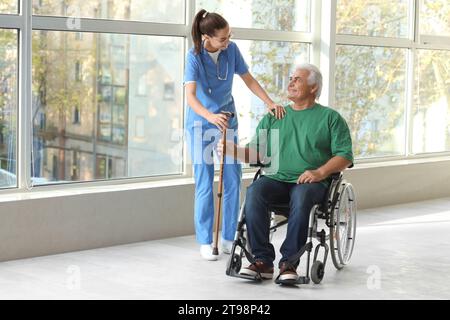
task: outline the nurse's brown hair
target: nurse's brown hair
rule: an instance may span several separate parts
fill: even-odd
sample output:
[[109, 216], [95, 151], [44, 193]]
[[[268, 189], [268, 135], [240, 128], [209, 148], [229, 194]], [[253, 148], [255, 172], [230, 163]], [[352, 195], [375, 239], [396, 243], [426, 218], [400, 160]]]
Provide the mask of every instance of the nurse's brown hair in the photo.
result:
[[207, 35], [211, 37], [215, 35], [216, 30], [220, 30], [226, 28], [228, 25], [228, 23], [221, 15], [201, 9], [196, 15], [194, 19], [191, 32], [193, 41], [195, 48], [195, 53], [198, 54], [201, 52], [202, 39], [202, 35]]

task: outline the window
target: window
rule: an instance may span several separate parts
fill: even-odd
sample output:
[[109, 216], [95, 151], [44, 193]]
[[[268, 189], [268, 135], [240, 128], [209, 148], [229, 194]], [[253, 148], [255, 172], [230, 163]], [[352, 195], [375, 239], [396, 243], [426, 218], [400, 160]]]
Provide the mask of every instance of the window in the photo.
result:
[[423, 34], [430, 35], [445, 36], [450, 37], [450, 2], [447, 0], [421, 0], [420, 15], [420, 33]]
[[[355, 156], [361, 159], [366, 158], [391, 156], [410, 157], [415, 154], [446, 152], [450, 151], [450, 27], [449, 23], [450, 11], [450, 2], [445, 0], [395, 1], [358, 1], [338, 0], [337, 15], [335, 94], [335, 106], [348, 121], [353, 136]], [[413, 21], [418, 13], [419, 21]], [[395, 41], [386, 37], [396, 38]], [[346, 37], [349, 33], [353, 37]]]
[[147, 76], [148, 75], [144, 74], [139, 77], [139, 81], [137, 85], [137, 95], [140, 96], [147, 96], [148, 94], [148, 89]]
[[75, 64], [75, 81], [79, 82], [79, 81], [83, 80], [81, 79], [82, 77], [82, 68], [81, 63], [80, 61], [76, 61]]
[[275, 63], [273, 66], [273, 85], [277, 88], [278, 92], [285, 93], [288, 87], [289, 83], [289, 76], [290, 75], [286, 76], [290, 69], [291, 71], [294, 65], [287, 63], [284, 64], [280, 63]]
[[[379, 157], [404, 158], [415, 154], [450, 152], [449, 88], [450, 34], [450, 2], [445, 0], [398, 0], [390, 1], [336, 0], [336, 35], [330, 39], [335, 52], [321, 52], [322, 43], [317, 32], [321, 21], [312, 21], [321, 14], [310, 11], [322, 8], [324, 12], [331, 7], [309, 0], [198, 0], [194, 1], [132, 0], [59, 0], [37, 0], [20, 2], [32, 6], [32, 25], [26, 30], [25, 16], [19, 15], [19, 1], [0, 0], [0, 180], [0, 188], [17, 186], [17, 170], [29, 164], [16, 164], [18, 151], [31, 154], [32, 182], [37, 185], [53, 182], [90, 181], [96, 180], [184, 174], [183, 145], [177, 135], [183, 128], [183, 66], [190, 29], [184, 16], [192, 16], [201, 8], [223, 14], [234, 30], [234, 38], [253, 74], [276, 102], [285, 104], [289, 73], [296, 64], [311, 61], [317, 65], [328, 55], [332, 71], [330, 104], [346, 118], [352, 132], [355, 154], [358, 159]], [[240, 124], [239, 134], [242, 144], [250, 139], [259, 120], [266, 112], [266, 106], [236, 77], [233, 92]], [[18, 80], [24, 85], [32, 87], [32, 138], [29, 145], [18, 150]], [[32, 83], [27, 84], [26, 64], [22, 76], [18, 77], [18, 35], [31, 33], [31, 44], [22, 43], [24, 50], [32, 46]], [[62, 17], [81, 18], [77, 30], [73, 30]]]
[[[43, 112], [46, 118], [46, 128], [42, 129], [39, 122], [35, 119], [34, 138], [42, 140], [40, 144], [35, 144], [34, 156], [47, 152], [53, 152], [53, 171], [43, 165], [35, 168], [35, 176], [43, 177], [50, 181], [89, 181], [97, 179], [107, 179], [148, 176], [158, 174], [179, 174], [183, 170], [181, 160], [174, 162], [171, 156], [174, 147], [181, 150], [181, 144], [171, 141], [172, 124], [175, 119], [181, 129], [182, 111], [182, 92], [183, 38], [177, 37], [125, 35], [83, 32], [85, 42], [81, 47], [75, 42], [65, 40], [74, 37], [73, 32], [51, 31], [33, 31], [33, 79], [34, 99], [33, 112]], [[142, 129], [135, 129], [136, 117], [145, 115], [145, 125], [153, 139], [134, 140], [134, 133]], [[151, 94], [144, 96], [138, 95], [143, 72], [147, 77]], [[71, 170], [73, 158], [71, 154], [75, 149], [79, 155], [86, 155], [84, 161], [80, 160], [76, 174]], [[75, 66], [76, 76], [72, 77], [67, 66]], [[55, 150], [65, 150], [65, 152], [55, 152]], [[102, 154], [100, 158], [91, 156]], [[168, 79], [166, 83], [159, 79]]]
[[18, 14], [18, 4], [19, 0], [0, 0], [0, 14]]
[[145, 137], [145, 117], [143, 116], [136, 116], [135, 119], [135, 139], [144, 139]]
[[404, 38], [408, 36], [409, 24], [408, 16], [410, 0], [397, 0], [393, 1], [379, 0], [374, 0], [369, 2], [358, 0], [337, 0], [337, 10], [336, 29], [338, 34], [361, 35], [366, 36], [389, 37], [395, 37]]
[[80, 160], [79, 153], [77, 150], [73, 150], [72, 153], [72, 159], [71, 176], [71, 180], [76, 181], [80, 180], [79, 179], [80, 164]]
[[450, 151], [450, 51], [436, 50], [418, 50], [416, 60], [415, 102], [413, 112], [413, 153], [439, 152]]
[[164, 83], [164, 94], [163, 99], [166, 100], [173, 100], [174, 98], [175, 88], [175, 84], [172, 82], [168, 82]]
[[39, 113], [39, 129], [44, 130], [45, 130], [46, 126], [46, 118], [45, 113], [41, 113], [43, 112]]
[[351, 131], [355, 158], [364, 158], [378, 156], [385, 156], [400, 155], [404, 153], [405, 116], [406, 49], [340, 45], [336, 49], [336, 98], [335, 107], [347, 121]]
[[310, 14], [311, 0], [290, 0], [272, 1], [269, 3], [265, 0], [231, 0], [227, 1], [215, 0], [196, 0], [196, 12], [202, 8], [208, 11], [221, 13], [232, 27], [261, 29], [268, 30], [291, 31], [295, 31], [310, 32]]
[[[73, 124], [80, 124], [80, 108], [77, 106], [75, 106], [73, 112]], [[40, 129], [45, 129], [45, 126], [44, 128], [40, 127], [42, 128]]]
[[18, 34], [16, 30], [0, 29], [0, 188], [16, 187], [17, 183], [17, 161], [16, 163], [17, 155], [17, 90], [18, 50]]
[[[280, 103], [288, 103], [287, 96], [287, 89], [288, 79], [293, 66], [300, 63], [309, 61], [309, 44], [292, 42], [281, 42], [283, 45], [276, 41], [235, 40], [252, 74], [259, 82], [271, 97]], [[241, 141], [246, 142], [252, 137], [261, 118], [266, 112], [266, 107], [262, 101], [250, 92], [240, 79], [235, 79], [233, 90], [239, 122], [239, 137]], [[272, 76], [276, 73], [276, 77]]]
[[107, 1], [99, 0], [92, 0], [88, 1], [82, 0], [63, 0], [61, 1], [47, 0], [42, 1], [38, 0], [33, 0], [33, 14], [37, 15], [58, 16], [121, 20], [128, 20], [152, 22], [173, 23], [183, 24], [185, 20], [184, 16], [185, 0], [174, 0], [170, 1], [162, 0], [129, 0], [125, 1], [119, 0], [111, 0]]

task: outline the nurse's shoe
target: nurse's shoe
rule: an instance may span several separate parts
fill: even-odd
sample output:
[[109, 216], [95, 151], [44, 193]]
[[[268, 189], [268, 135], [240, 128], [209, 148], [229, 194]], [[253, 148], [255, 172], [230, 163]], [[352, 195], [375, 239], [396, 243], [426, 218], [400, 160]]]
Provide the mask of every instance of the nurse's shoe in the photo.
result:
[[200, 253], [203, 259], [210, 261], [214, 261], [218, 259], [218, 256], [212, 254], [212, 248], [210, 244], [206, 244], [204, 245], [200, 245]]
[[222, 252], [226, 254], [230, 254], [232, 249], [233, 241], [229, 241], [229, 240], [222, 239], [221, 245], [222, 251]]

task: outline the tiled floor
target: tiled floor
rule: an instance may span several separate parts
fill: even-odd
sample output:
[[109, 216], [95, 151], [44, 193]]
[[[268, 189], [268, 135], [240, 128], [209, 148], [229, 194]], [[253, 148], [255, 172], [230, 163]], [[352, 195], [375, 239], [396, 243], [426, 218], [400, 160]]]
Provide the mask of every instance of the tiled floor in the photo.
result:
[[[320, 285], [309, 284], [297, 287], [281, 287], [270, 281], [255, 283], [224, 275], [228, 256], [222, 256], [219, 261], [211, 262], [202, 260], [193, 236], [168, 239], [93, 250], [0, 263], [0, 299], [7, 299], [273, 299], [450, 299], [450, 279], [447, 275], [450, 265], [450, 198], [360, 211], [358, 215], [357, 241], [351, 263], [340, 271], [335, 270], [330, 258], [326, 270], [325, 277]], [[277, 250], [282, 241], [285, 229], [275, 233], [274, 243]]]

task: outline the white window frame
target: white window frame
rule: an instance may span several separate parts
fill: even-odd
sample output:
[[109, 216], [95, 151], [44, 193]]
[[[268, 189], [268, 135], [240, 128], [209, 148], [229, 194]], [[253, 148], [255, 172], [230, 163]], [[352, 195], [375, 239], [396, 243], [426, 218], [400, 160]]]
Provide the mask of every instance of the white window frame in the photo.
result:
[[[406, 76], [405, 135], [405, 148], [403, 151], [404, 155], [384, 157], [374, 157], [362, 159], [356, 159], [356, 163], [364, 163], [387, 162], [402, 160], [421, 159], [436, 157], [445, 157], [450, 156], [450, 151], [415, 154], [412, 152], [413, 148], [412, 144], [413, 124], [412, 113], [414, 101], [413, 102], [416, 60], [416, 53], [418, 49], [450, 50], [450, 37], [421, 35], [419, 33], [419, 24], [421, 0], [413, 0], [409, 8], [409, 32], [407, 38], [374, 37], [355, 35], [345, 35], [336, 33], [336, 12], [337, 0], [322, 0], [330, 3], [329, 7], [324, 8], [325, 14], [324, 18], [330, 17], [330, 22], [327, 26], [325, 18], [322, 22], [330, 33], [330, 42], [329, 46], [333, 51], [329, 52], [329, 73], [330, 75], [334, 74], [336, 59], [335, 60], [336, 45], [349, 45], [370, 46], [400, 48], [407, 49]], [[328, 89], [330, 97], [328, 101], [331, 106], [335, 106], [335, 95], [334, 88], [335, 81], [334, 77], [330, 77], [329, 82], [330, 88]], [[326, 34], [322, 33], [322, 37], [326, 37]]]
[[23, 14], [0, 14], [0, 29], [12, 29], [17, 31], [18, 39], [18, 62], [17, 87], [18, 91], [17, 98], [17, 118], [16, 127], [17, 133], [16, 157], [17, 185], [19, 188], [30, 185], [29, 180], [30, 169], [24, 162], [29, 148], [24, 147], [27, 143], [31, 143], [28, 133], [29, 133], [27, 126], [22, 124], [27, 123], [27, 109], [23, 106], [27, 105], [27, 100], [31, 101], [31, 96], [26, 95], [28, 88], [27, 76], [32, 73], [26, 52], [30, 50], [31, 43], [30, 46], [27, 41], [29, 35], [27, 31], [30, 23], [30, 19], [24, 19], [22, 15], [26, 13], [27, 8], [22, 8], [19, 5], [19, 10], [23, 12]]
[[[416, 155], [412, 155], [412, 121], [411, 116], [414, 81], [415, 55], [417, 49], [431, 49], [450, 50], [450, 37], [419, 35], [418, 29], [420, 0], [415, 0], [411, 8], [410, 33], [408, 38], [397, 39], [378, 37], [336, 35], [336, 10], [337, 0], [311, 0], [310, 32], [292, 32], [246, 28], [233, 28], [235, 39], [244, 40], [284, 41], [310, 44], [310, 62], [319, 66], [322, 71], [324, 83], [320, 103], [333, 107], [335, 99], [334, 76], [336, 45], [370, 45], [375, 46], [405, 48], [409, 49], [408, 58], [406, 121], [406, 156], [392, 157], [382, 157], [360, 160], [356, 163], [385, 162], [396, 160], [427, 158], [437, 156], [449, 156], [450, 152], [431, 153]], [[17, 149], [17, 166], [18, 188], [0, 190], [1, 193], [28, 191], [31, 189], [31, 172], [30, 167], [32, 134], [31, 117], [31, 93], [31, 64], [32, 60], [31, 43], [31, 35], [33, 29], [44, 30], [73, 31], [67, 24], [67, 17], [32, 16], [32, 1], [18, 0], [20, 13], [16, 14], [0, 14], [0, 28], [18, 30], [19, 47]], [[80, 18], [81, 29], [75, 31], [141, 35], [152, 35], [181, 37], [185, 39], [184, 54], [193, 45], [190, 35], [193, 18], [196, 12], [195, 0], [185, 0], [185, 24], [173, 24], [133, 21], [127, 21]], [[167, 180], [183, 178], [192, 178], [192, 170], [187, 160], [186, 146], [183, 150], [183, 174], [143, 177], [134, 177], [101, 181], [90, 181], [60, 185], [38, 186], [39, 190], [57, 190], [78, 187], [80, 183], [87, 186], [119, 185], [129, 183]], [[184, 122], [183, 118], [186, 98], [183, 92], [180, 110], [182, 116], [180, 121]]]
[[[31, 104], [31, 85], [32, 81], [31, 68], [32, 57], [31, 46], [31, 37], [33, 30], [49, 30], [65, 32], [82, 32], [169, 36], [181, 37], [185, 39], [184, 55], [193, 44], [190, 35], [192, 24], [196, 11], [195, 0], [185, 0], [185, 24], [163, 23], [117, 20], [109, 20], [93, 18], [79, 18], [80, 28], [75, 30], [67, 22], [69, 18], [58, 16], [32, 16], [32, 1], [20, 0], [19, 13], [15, 15], [6, 14], [1, 16], [1, 22], [0, 27], [18, 29], [20, 38], [19, 83], [18, 150], [18, 188], [1, 190], [1, 194], [10, 191], [26, 191], [31, 189], [31, 172], [30, 168], [32, 132], [31, 119]], [[320, 18], [320, 6], [313, 0], [311, 4], [311, 32], [291, 32], [245, 28], [233, 28], [235, 38], [241, 40], [251, 40], [280, 41], [306, 43], [311, 45], [310, 58], [313, 63], [319, 63], [319, 52], [320, 38], [313, 33], [318, 31], [316, 27]], [[136, 182], [167, 180], [181, 178], [192, 178], [192, 168], [188, 165], [186, 147], [183, 147], [183, 174], [123, 178], [104, 181], [88, 181], [39, 186], [34, 187], [40, 190], [64, 189], [86, 184], [86, 186], [97, 186], [121, 184]], [[183, 92], [180, 111], [184, 116], [185, 97]], [[183, 116], [181, 122], [184, 123]]]

